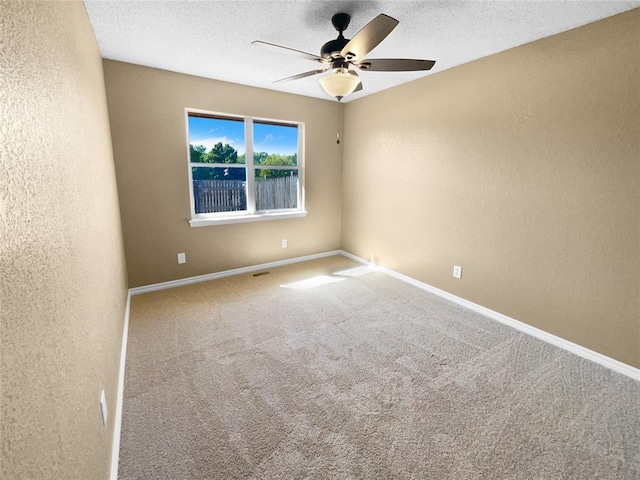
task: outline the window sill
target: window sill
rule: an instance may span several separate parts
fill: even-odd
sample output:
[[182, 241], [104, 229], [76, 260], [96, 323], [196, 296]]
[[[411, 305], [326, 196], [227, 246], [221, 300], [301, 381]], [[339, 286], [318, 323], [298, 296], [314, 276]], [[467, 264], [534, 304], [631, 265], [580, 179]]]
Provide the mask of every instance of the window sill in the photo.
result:
[[190, 227], [198, 227], [219, 225], [239, 223], [256, 222], [261, 221], [276, 220], [305, 217], [308, 213], [305, 211], [293, 211], [289, 212], [259, 213], [253, 214], [242, 214], [216, 217], [206, 216], [192, 218], [189, 222]]

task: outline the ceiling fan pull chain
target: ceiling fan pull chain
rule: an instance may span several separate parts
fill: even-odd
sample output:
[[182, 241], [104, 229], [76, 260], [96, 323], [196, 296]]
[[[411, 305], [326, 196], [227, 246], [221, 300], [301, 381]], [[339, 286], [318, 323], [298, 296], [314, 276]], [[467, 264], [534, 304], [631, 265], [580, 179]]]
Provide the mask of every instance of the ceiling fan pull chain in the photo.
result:
[[341, 117], [342, 105], [340, 104], [338, 104], [338, 115], [337, 134], [337, 139], [336, 143], [339, 144], [340, 144], [340, 135]]

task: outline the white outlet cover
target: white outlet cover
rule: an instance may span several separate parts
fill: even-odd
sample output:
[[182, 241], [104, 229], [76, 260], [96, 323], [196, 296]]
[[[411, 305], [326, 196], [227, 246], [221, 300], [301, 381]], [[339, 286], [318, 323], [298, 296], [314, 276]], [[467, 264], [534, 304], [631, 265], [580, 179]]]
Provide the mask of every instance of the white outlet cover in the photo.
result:
[[454, 266], [453, 269], [453, 277], [460, 279], [462, 275], [462, 267], [460, 266]]
[[287, 246], [287, 241], [286, 239], [282, 239], [281, 243], [282, 247], [282, 248], [286, 248]]
[[107, 426], [108, 415], [106, 399], [105, 392], [106, 391], [102, 390], [100, 402], [101, 413], [103, 426]]
[[179, 253], [178, 252], [177, 257], [178, 264], [182, 264], [186, 263], [186, 254], [184, 253]]

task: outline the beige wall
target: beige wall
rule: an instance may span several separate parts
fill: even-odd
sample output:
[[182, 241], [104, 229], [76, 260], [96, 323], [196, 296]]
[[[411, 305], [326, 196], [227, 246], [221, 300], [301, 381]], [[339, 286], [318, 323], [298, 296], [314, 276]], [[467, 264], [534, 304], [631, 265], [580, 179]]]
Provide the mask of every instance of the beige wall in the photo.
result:
[[[636, 10], [468, 64], [347, 104], [345, 114], [342, 246], [346, 250], [400, 272], [634, 366], [640, 367], [640, 206], [640, 8]], [[464, 267], [462, 280], [452, 278], [453, 264]]]
[[[436, 286], [633, 365], [640, 366], [640, 113], [638, 57], [640, 9], [476, 62], [346, 105], [343, 168], [341, 147], [334, 144], [337, 104], [108, 61], [104, 63], [131, 283], [136, 286], [339, 248], [343, 248]], [[0, 133], [0, 300], [2, 353], [0, 403], [2, 450], [0, 473], [3, 478], [108, 478], [119, 354], [126, 294], [124, 255], [101, 61], [82, 3], [1, 2], [0, 7]], [[302, 121], [307, 123], [307, 218], [190, 229], [183, 107]], [[107, 429], [101, 426], [98, 404], [101, 389], [106, 389], [110, 413]], [[464, 265], [463, 280], [451, 279], [452, 264]], [[188, 263], [179, 267], [174, 255], [186, 251]], [[280, 248], [281, 237], [290, 240], [287, 251]]]
[[[222, 82], [118, 62], [105, 60], [104, 68], [121, 207], [130, 287], [134, 287], [336, 249], [340, 248], [341, 200], [341, 146], [336, 144], [337, 103]], [[259, 117], [306, 122], [306, 205], [309, 215], [305, 218], [192, 228], [188, 224], [190, 211], [184, 107]], [[187, 263], [179, 266], [175, 256], [180, 252], [186, 252]], [[289, 240], [287, 249], [281, 249], [281, 238]]]
[[[109, 477], [119, 357], [126, 298], [125, 266], [101, 59], [82, 3], [3, 2], [0, 8], [0, 212], [1, 410], [1, 430], [2, 446], [0, 476], [4, 479], [105, 479]], [[105, 388], [110, 412], [107, 428], [102, 427], [99, 404], [101, 390]]]

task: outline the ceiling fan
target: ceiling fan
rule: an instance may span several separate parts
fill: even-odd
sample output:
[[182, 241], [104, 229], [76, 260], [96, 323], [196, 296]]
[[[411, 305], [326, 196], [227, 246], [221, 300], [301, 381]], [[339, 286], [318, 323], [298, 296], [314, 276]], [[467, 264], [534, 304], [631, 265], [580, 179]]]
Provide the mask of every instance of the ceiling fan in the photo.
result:
[[362, 83], [357, 73], [356, 69], [381, 72], [388, 71], [419, 71], [430, 70], [436, 62], [431, 60], [405, 59], [366, 59], [366, 55], [384, 40], [398, 24], [399, 21], [385, 14], [381, 14], [376, 17], [350, 39], [344, 38], [343, 33], [349, 25], [351, 17], [346, 13], [336, 13], [331, 20], [333, 25], [339, 33], [337, 38], [326, 43], [321, 47], [320, 56], [283, 46], [257, 40], [251, 44], [258, 45], [292, 53], [300, 57], [322, 64], [320, 68], [278, 80], [273, 83], [296, 80], [331, 71], [331, 75], [322, 77], [319, 81], [326, 93], [340, 100], [346, 96], [356, 91], [362, 90]]

